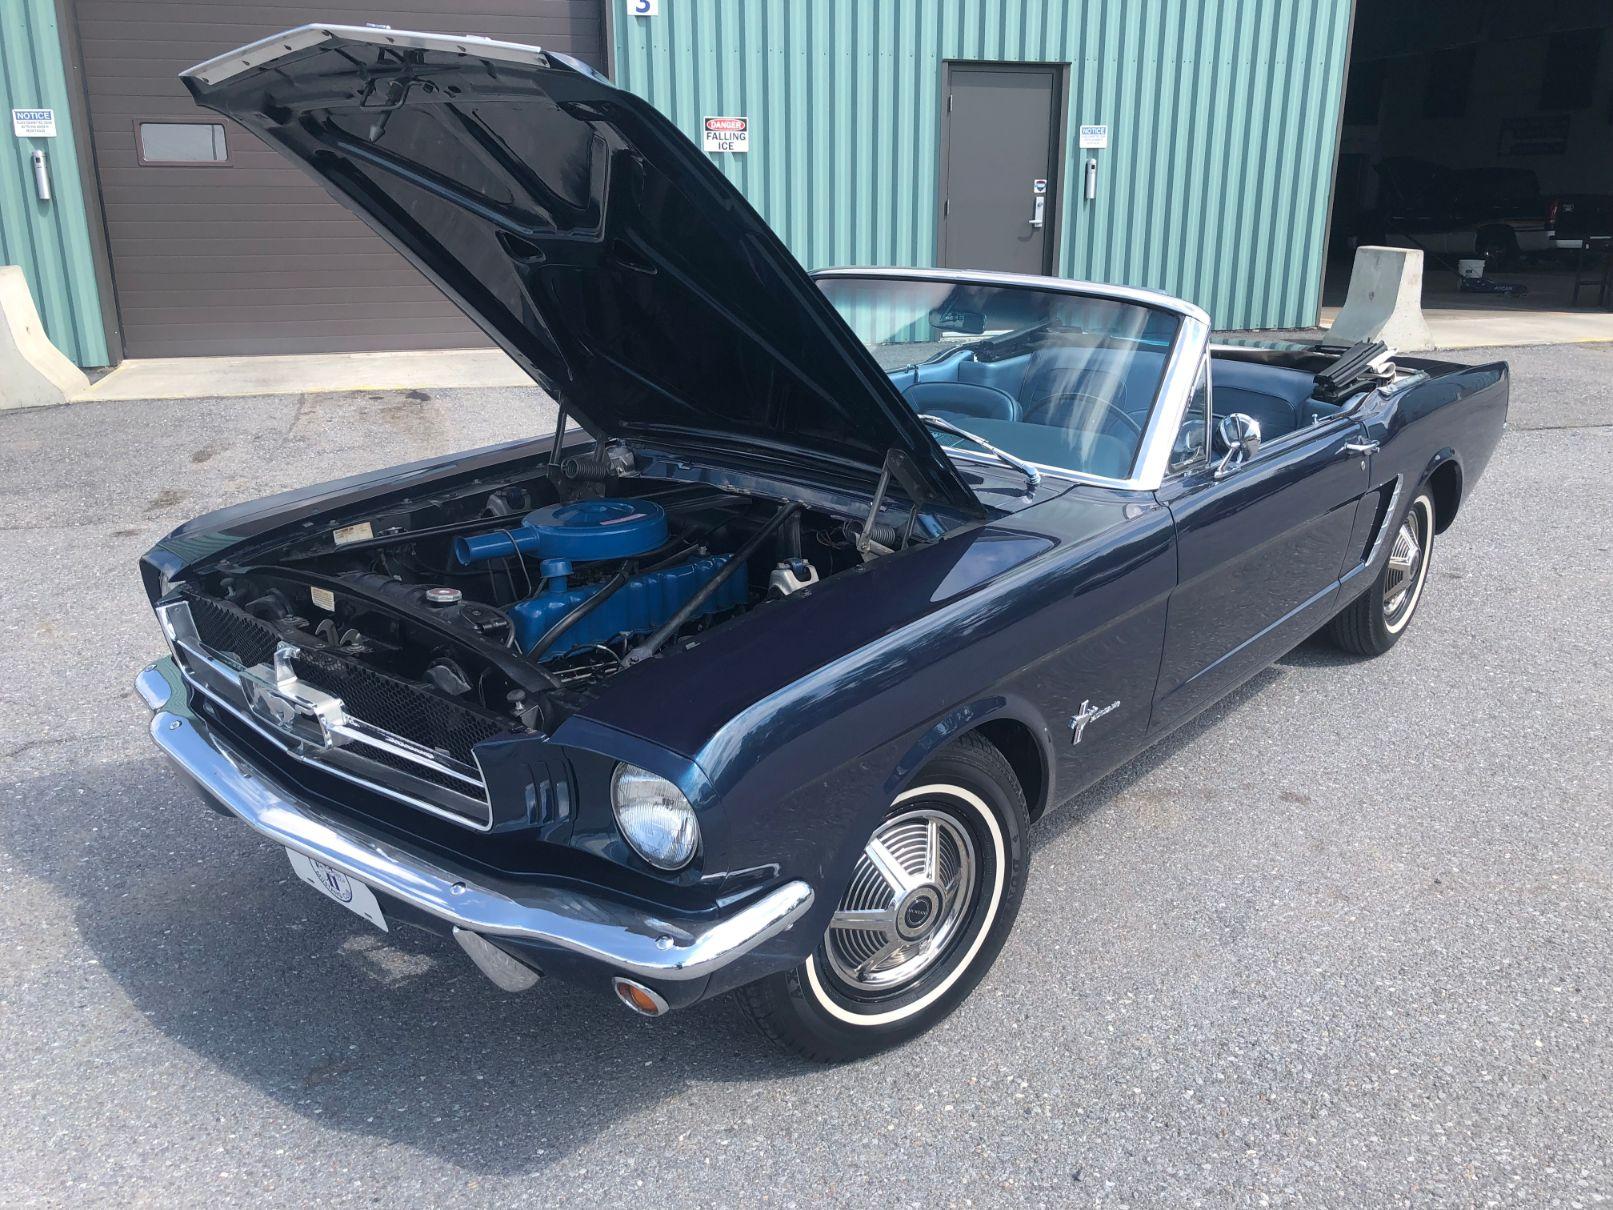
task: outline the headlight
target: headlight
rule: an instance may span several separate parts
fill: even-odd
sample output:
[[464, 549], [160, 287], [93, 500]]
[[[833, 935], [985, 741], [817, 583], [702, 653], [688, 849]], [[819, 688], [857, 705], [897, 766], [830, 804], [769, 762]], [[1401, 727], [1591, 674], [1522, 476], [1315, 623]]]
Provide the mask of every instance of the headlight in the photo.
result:
[[672, 782], [634, 766], [620, 763], [613, 774], [611, 786], [612, 802], [618, 825], [629, 844], [644, 860], [661, 869], [676, 870], [687, 864], [693, 857], [699, 842], [699, 827], [694, 811], [684, 796]]

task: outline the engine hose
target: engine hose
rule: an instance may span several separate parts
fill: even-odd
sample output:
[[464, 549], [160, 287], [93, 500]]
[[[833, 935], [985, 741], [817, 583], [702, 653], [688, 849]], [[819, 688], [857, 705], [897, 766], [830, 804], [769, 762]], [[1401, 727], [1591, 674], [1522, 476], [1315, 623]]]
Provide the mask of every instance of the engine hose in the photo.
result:
[[560, 466], [565, 479], [586, 483], [612, 482], [617, 476], [617, 469], [604, 458], [571, 456], [564, 459]]
[[902, 542], [902, 532], [895, 526], [880, 522], [875, 522], [866, 526], [866, 531], [862, 522], [847, 522], [845, 527], [848, 538], [854, 542], [865, 532], [870, 539], [882, 546], [892, 549], [898, 549]]
[[678, 610], [668, 620], [643, 642], [630, 650], [623, 666], [632, 666], [651, 657], [735, 574], [743, 569], [752, 555], [786, 522], [800, 512], [802, 506], [796, 502], [785, 505], [754, 535]]

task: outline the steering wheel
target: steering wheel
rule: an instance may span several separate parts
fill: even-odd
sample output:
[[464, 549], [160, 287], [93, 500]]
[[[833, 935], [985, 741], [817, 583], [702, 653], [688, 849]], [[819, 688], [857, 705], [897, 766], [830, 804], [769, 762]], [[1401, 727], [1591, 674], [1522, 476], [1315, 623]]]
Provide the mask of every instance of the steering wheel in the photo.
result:
[[[1025, 414], [1029, 416], [1052, 410], [1056, 405], [1066, 400], [1075, 400], [1098, 405], [1119, 418], [1136, 436], [1140, 443], [1143, 436], [1143, 430], [1140, 424], [1121, 406], [1120, 402], [1079, 390], [1060, 390], [1047, 395], [1037, 401]], [[1120, 399], [1125, 399], [1123, 386], [1120, 393]]]

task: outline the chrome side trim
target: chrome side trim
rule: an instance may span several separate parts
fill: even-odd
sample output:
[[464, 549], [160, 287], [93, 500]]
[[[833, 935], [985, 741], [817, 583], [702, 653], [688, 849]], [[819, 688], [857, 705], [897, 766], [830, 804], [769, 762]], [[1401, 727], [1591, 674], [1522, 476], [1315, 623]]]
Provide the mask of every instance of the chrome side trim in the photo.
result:
[[262, 39], [193, 66], [179, 73], [181, 78], [194, 77], [211, 86], [285, 56], [332, 40], [461, 54], [484, 59], [541, 66], [548, 66], [547, 56], [539, 47], [468, 34], [463, 35], [395, 30], [374, 26], [358, 26], [335, 24], [305, 24]]
[[1375, 537], [1370, 551], [1363, 565], [1370, 566], [1375, 563], [1385, 544], [1386, 535], [1395, 528], [1394, 521], [1398, 504], [1406, 481], [1404, 475], [1396, 475], [1394, 487], [1378, 532]]
[[785, 883], [723, 920], [685, 926], [655, 917], [610, 900], [548, 885], [530, 886], [517, 898], [486, 887], [389, 842], [380, 841], [348, 825], [325, 819], [221, 742], [175, 695], [183, 681], [170, 657], [142, 671], [135, 686], [142, 699], [154, 709], [150, 733], [160, 749], [207, 794], [264, 837], [332, 867], [370, 887], [468, 932], [553, 945], [637, 978], [677, 981], [706, 977], [793, 926], [811, 906], [815, 893], [804, 880]]

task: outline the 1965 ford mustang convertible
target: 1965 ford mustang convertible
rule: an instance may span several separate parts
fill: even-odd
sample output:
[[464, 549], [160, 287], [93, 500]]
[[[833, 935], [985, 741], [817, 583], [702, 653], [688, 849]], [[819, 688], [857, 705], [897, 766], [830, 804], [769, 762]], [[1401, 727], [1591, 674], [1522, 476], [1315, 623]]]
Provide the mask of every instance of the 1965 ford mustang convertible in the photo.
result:
[[1504, 429], [1508, 368], [1390, 359], [1384, 347], [1222, 346], [1198, 307], [1147, 290], [946, 270], [841, 269], [809, 276], [709, 160], [652, 108], [564, 56], [479, 38], [309, 25], [184, 72], [198, 102], [235, 119], [302, 166], [428, 275], [551, 394], [574, 424], [528, 440], [362, 475], [223, 510], [178, 528], [140, 566], [171, 653], [138, 676], [155, 740], [214, 806], [284, 848], [301, 879], [384, 930], [413, 924], [452, 938], [501, 988], [525, 989], [544, 975], [582, 982], [651, 1017], [734, 989], [766, 1034], [812, 1058], [851, 1058], [912, 1038], [960, 1003], [999, 953], [1024, 895], [1030, 824], [1318, 631], [1363, 657], [1389, 651], [1420, 607], [1433, 547], [1471, 492]]

